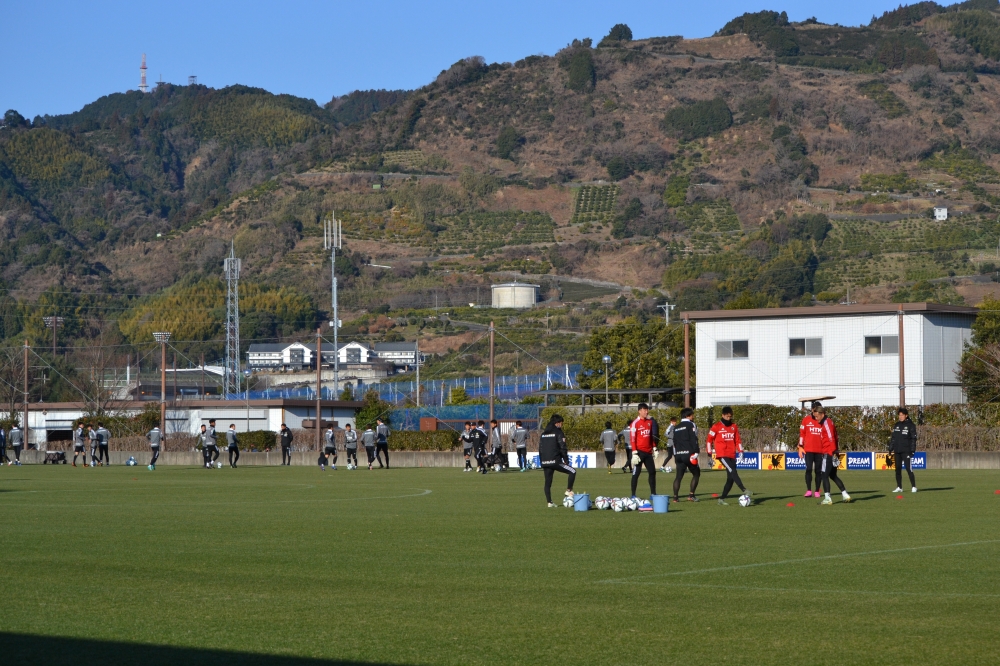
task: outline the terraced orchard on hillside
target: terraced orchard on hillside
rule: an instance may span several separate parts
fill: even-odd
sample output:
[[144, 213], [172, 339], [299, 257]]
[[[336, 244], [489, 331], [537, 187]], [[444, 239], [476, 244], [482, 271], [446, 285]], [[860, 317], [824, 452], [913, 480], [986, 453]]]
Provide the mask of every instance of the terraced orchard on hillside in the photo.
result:
[[463, 213], [436, 219], [421, 221], [416, 214], [405, 208], [394, 208], [384, 212], [344, 212], [338, 214], [344, 222], [344, 234], [349, 238], [369, 240], [382, 240], [414, 246], [431, 247], [438, 251], [477, 253], [511, 245], [524, 245], [555, 242], [554, 234], [555, 224], [548, 214], [536, 211], [504, 211]]
[[582, 186], [577, 189], [573, 201], [573, 213], [571, 219], [571, 224], [584, 223], [588, 222], [600, 224], [611, 223], [614, 216], [614, 211], [620, 189], [617, 185], [602, 185], [600, 186]]

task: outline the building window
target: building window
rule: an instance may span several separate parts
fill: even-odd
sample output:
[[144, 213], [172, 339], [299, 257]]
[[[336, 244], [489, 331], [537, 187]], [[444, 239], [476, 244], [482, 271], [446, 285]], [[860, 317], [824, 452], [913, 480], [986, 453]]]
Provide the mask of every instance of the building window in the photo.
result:
[[899, 352], [899, 342], [898, 335], [893, 335], [889, 336], [865, 336], [865, 355], [872, 355], [885, 354], [892, 355], [897, 355]]
[[743, 358], [748, 358], [748, 341], [744, 340], [736, 340], [732, 341], [717, 341], [717, 359]]
[[822, 357], [822, 338], [798, 338], [796, 339], [789, 339], [789, 356], [793, 356]]

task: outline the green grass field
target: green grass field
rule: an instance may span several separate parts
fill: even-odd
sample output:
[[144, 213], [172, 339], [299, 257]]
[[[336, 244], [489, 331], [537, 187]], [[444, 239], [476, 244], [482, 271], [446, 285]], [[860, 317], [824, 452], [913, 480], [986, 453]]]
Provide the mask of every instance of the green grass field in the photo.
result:
[[[161, 469], [26, 467], [0, 469], [3, 573], [0, 579], [0, 664], [345, 664], [909, 664], [1000, 663], [1000, 494], [1000, 474], [984, 471], [918, 471], [921, 492], [895, 499], [892, 472], [848, 472], [843, 475], [857, 502], [823, 507], [804, 497], [800, 472], [744, 473], [759, 502], [751, 508], [718, 506], [710, 497], [725, 481], [721, 472], [703, 474], [701, 504], [680, 503], [666, 515], [545, 509], [540, 472], [477, 475], [446, 468], [322, 473], [316, 468]], [[627, 475], [582, 470], [576, 489], [604, 495], [627, 495]]]

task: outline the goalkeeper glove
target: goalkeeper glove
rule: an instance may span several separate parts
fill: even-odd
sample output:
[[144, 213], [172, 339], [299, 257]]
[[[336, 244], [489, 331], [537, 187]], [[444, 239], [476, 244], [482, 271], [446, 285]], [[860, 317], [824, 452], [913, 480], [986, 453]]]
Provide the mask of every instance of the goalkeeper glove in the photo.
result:
[[640, 463], [640, 459], [638, 455], [638, 452], [634, 452], [631, 459], [631, 465], [634, 467], [638, 467]]

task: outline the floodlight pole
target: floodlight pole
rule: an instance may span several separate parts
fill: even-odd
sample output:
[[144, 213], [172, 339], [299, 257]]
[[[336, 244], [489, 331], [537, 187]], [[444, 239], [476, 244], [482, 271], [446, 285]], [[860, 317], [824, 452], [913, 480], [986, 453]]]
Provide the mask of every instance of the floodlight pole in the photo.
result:
[[29, 409], [29, 344], [27, 338], [24, 343], [23, 356], [23, 429], [24, 445], [26, 449], [29, 444], [29, 429], [28, 425]]
[[605, 365], [605, 388], [606, 398], [605, 405], [611, 404], [609, 402], [609, 366], [612, 360], [609, 355], [603, 355], [603, 361]]
[[52, 342], [52, 349], [53, 357], [55, 357], [57, 346], [57, 328], [63, 325], [64, 321], [64, 317], [53, 316], [42, 318], [47, 328], [51, 328], [53, 333]]
[[166, 384], [166, 378], [165, 374], [166, 364], [166, 345], [171, 336], [171, 332], [155, 332], [153, 335], [155, 340], [160, 343], [161, 349], [161, 387], [160, 410], [160, 431], [164, 436], [166, 433], [165, 420], [166, 402], [165, 398]]
[[322, 332], [322, 328], [317, 328], [316, 358], [317, 371], [316, 380], [316, 417], [315, 421], [317, 450], [322, 452], [321, 407], [321, 370], [322, 364], [321, 360]]
[[494, 413], [495, 389], [494, 385], [495, 379], [495, 329], [494, 322], [491, 320], [489, 329], [490, 341], [490, 376], [489, 399], [489, 417], [491, 422], [495, 418]]
[[903, 305], [901, 303], [898, 310], [898, 332], [899, 382], [899, 407], [905, 407], [906, 401], [905, 366], [904, 339], [904, 316]]

